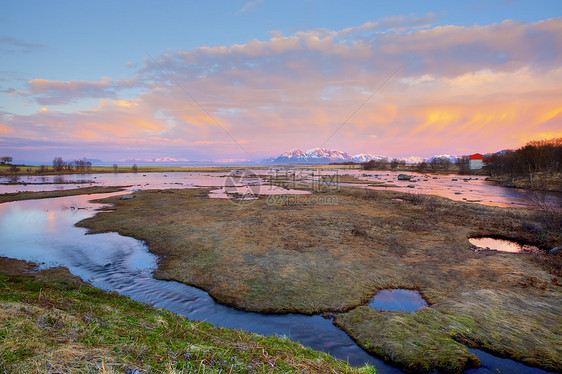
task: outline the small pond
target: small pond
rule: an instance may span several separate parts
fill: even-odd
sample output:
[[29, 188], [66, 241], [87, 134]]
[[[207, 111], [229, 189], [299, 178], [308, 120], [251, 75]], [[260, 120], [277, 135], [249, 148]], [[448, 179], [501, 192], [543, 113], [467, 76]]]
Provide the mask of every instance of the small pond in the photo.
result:
[[374, 309], [380, 310], [413, 312], [423, 307], [429, 306], [425, 300], [417, 290], [397, 289], [387, 289], [381, 291], [374, 296], [369, 303], [369, 306]]
[[486, 250], [494, 250], [504, 252], [516, 253], [527, 252], [540, 252], [540, 249], [538, 247], [530, 245], [523, 245], [513, 241], [502, 239], [497, 239], [489, 237], [480, 237], [478, 238], [469, 238], [469, 242], [473, 245], [479, 248]]

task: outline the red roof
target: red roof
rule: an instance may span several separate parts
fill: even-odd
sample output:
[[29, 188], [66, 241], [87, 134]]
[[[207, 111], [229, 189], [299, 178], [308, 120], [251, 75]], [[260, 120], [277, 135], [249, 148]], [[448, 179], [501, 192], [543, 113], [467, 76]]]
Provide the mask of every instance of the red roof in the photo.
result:
[[474, 154], [470, 156], [470, 160], [483, 160], [484, 158], [485, 157], [481, 154], [478, 153]]

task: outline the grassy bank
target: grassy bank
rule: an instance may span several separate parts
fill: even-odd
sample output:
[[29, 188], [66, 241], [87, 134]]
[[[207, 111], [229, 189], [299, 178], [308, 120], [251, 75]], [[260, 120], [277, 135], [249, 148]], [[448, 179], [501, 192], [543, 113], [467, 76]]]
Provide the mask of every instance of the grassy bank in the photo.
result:
[[[115, 231], [144, 240], [161, 259], [156, 277], [176, 280], [205, 289], [219, 302], [245, 310], [280, 313], [292, 312], [313, 313], [328, 311], [339, 313], [335, 321], [367, 350], [397, 365], [412, 370], [436, 370], [457, 372], [478, 362], [465, 346], [477, 347], [536, 366], [555, 371], [562, 370], [562, 322], [560, 254], [514, 254], [495, 252], [475, 252], [467, 239], [472, 236], [493, 235], [536, 244], [546, 249], [562, 244], [562, 233], [537, 211], [489, 207], [428, 196], [350, 188], [334, 192], [302, 196], [297, 200], [276, 200], [274, 205], [264, 197], [250, 204], [238, 205], [223, 199], [203, 199], [207, 190], [138, 191], [131, 200], [106, 199], [116, 207], [79, 223], [93, 232]], [[408, 315], [376, 311], [361, 307], [380, 289], [396, 287], [419, 289], [431, 305], [431, 309]]]
[[0, 258], [0, 371], [6, 373], [215, 373], [375, 373], [371, 367], [356, 369], [323, 353], [317, 352], [282, 337], [264, 337], [236, 330], [217, 328], [204, 322], [190, 321], [183, 317], [133, 301], [115, 293], [108, 293], [89, 286], [63, 268], [51, 269], [35, 272], [33, 265], [22, 261]]
[[562, 192], [562, 173], [550, 173], [543, 172], [537, 173], [531, 177], [527, 176], [514, 176], [504, 175], [488, 177], [487, 179], [496, 183], [502, 186], [513, 188], [519, 188], [544, 191]]
[[29, 192], [21, 192], [0, 194], [0, 203], [14, 201], [36, 199], [51, 198], [69, 196], [93, 194], [107, 193], [123, 191], [125, 187], [113, 187], [88, 187], [72, 189], [51, 191]]

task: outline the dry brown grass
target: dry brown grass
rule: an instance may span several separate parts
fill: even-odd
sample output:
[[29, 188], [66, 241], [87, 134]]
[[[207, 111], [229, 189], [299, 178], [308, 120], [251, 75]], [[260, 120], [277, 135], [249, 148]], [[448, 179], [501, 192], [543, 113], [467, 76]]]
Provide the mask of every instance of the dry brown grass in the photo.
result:
[[[561, 369], [561, 326], [560, 322], [562, 289], [546, 269], [533, 260], [533, 255], [473, 251], [467, 239], [479, 235], [495, 235], [535, 244], [547, 249], [560, 243], [560, 233], [551, 231], [539, 222], [533, 222], [535, 230], [527, 229], [533, 213], [529, 211], [481, 206], [434, 197], [422, 198], [396, 192], [376, 192], [359, 189], [343, 189], [337, 192], [306, 196], [296, 204], [269, 205], [265, 198], [248, 205], [237, 205], [223, 199], [201, 199], [201, 190], [147, 191], [136, 193], [136, 199], [126, 200], [109, 199], [117, 208], [79, 223], [95, 232], [114, 231], [145, 240], [161, 260], [156, 276], [162, 279], [173, 279], [205, 289], [219, 302], [251, 311], [285, 313], [351, 312], [338, 318], [338, 324], [368, 350], [401, 365], [420, 354], [424, 349], [398, 349], [397, 341], [412, 341], [413, 346], [424, 347], [422, 342], [415, 343], [416, 332], [423, 327], [423, 319], [407, 320], [411, 328], [390, 331], [384, 336], [378, 335], [376, 325], [364, 319], [375, 313], [360, 313], [354, 308], [365, 303], [380, 289], [401, 287], [420, 290], [438, 315], [433, 322], [437, 328], [427, 332], [425, 340], [428, 346], [437, 342], [458, 340], [550, 369]], [[453, 371], [474, 363], [472, 354], [452, 343], [443, 346], [440, 358], [452, 354], [448, 364]], [[314, 204], [315, 197], [328, 195], [337, 198], [338, 204]], [[534, 352], [532, 356], [521, 354], [524, 349]], [[437, 367], [435, 361], [428, 358], [430, 367]], [[492, 305], [485, 297], [494, 298]], [[505, 312], [496, 312], [500, 305]], [[398, 197], [405, 201], [392, 201]]]
[[90, 194], [107, 193], [123, 191], [125, 188], [121, 186], [115, 187], [107, 186], [109, 187], [88, 187], [72, 189], [51, 191], [29, 192], [21, 192], [0, 194], [0, 203], [14, 201], [36, 199], [50, 198], [67, 196], [84, 195]]

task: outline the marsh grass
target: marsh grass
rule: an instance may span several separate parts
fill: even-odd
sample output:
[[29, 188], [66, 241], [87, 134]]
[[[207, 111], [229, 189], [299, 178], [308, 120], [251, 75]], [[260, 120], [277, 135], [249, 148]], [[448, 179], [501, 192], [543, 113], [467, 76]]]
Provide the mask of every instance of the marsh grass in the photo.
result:
[[0, 258], [0, 326], [0, 371], [4, 373], [272, 373], [375, 373], [372, 367], [355, 368], [324, 353], [320, 353], [282, 337], [265, 337], [236, 330], [217, 328], [205, 322], [190, 321], [183, 317], [133, 301], [115, 293], [110, 293], [91, 287], [61, 268], [35, 272], [30, 264], [20, 261]]
[[126, 188], [122, 186], [116, 187], [106, 186], [108, 187], [88, 187], [72, 189], [51, 191], [31, 192], [21, 192], [0, 194], [0, 203], [23, 200], [38, 199], [71, 196], [93, 194], [107, 193], [123, 191]]
[[[240, 309], [268, 313], [348, 313], [337, 318], [338, 324], [365, 349], [407, 369], [410, 362], [417, 362], [421, 371], [427, 367], [451, 371], [477, 364], [472, 354], [460, 347], [459, 341], [521, 360], [530, 365], [558, 371], [562, 368], [561, 334], [562, 291], [552, 267], [535, 260], [533, 254], [510, 254], [494, 252], [475, 252], [468, 241], [468, 237], [494, 235], [547, 248], [561, 244], [560, 232], [534, 220], [533, 210], [499, 208], [453, 201], [443, 198], [417, 196], [388, 191], [373, 191], [357, 188], [342, 188], [337, 191], [325, 191], [326, 196], [338, 197], [338, 204], [309, 204], [306, 197], [291, 205], [269, 205], [264, 197], [242, 207], [223, 199], [199, 199], [204, 190], [141, 191], [131, 200], [106, 199], [115, 205], [113, 212], [103, 212], [78, 224], [95, 232], [114, 231], [146, 241], [152, 251], [161, 258], [155, 277], [183, 282], [203, 289], [220, 302]], [[366, 304], [375, 293], [384, 288], [406, 288], [419, 290], [431, 305], [432, 328], [428, 330], [423, 319], [405, 316], [405, 328], [378, 330], [383, 320], [394, 321], [392, 315], [385, 317], [358, 307]], [[490, 310], [486, 296], [493, 298], [495, 307]], [[425, 351], [432, 347], [439, 351], [430, 354]], [[524, 349], [534, 354], [523, 356]], [[402, 340], [412, 344], [400, 346]], [[536, 228], [529, 231], [529, 222]]]

